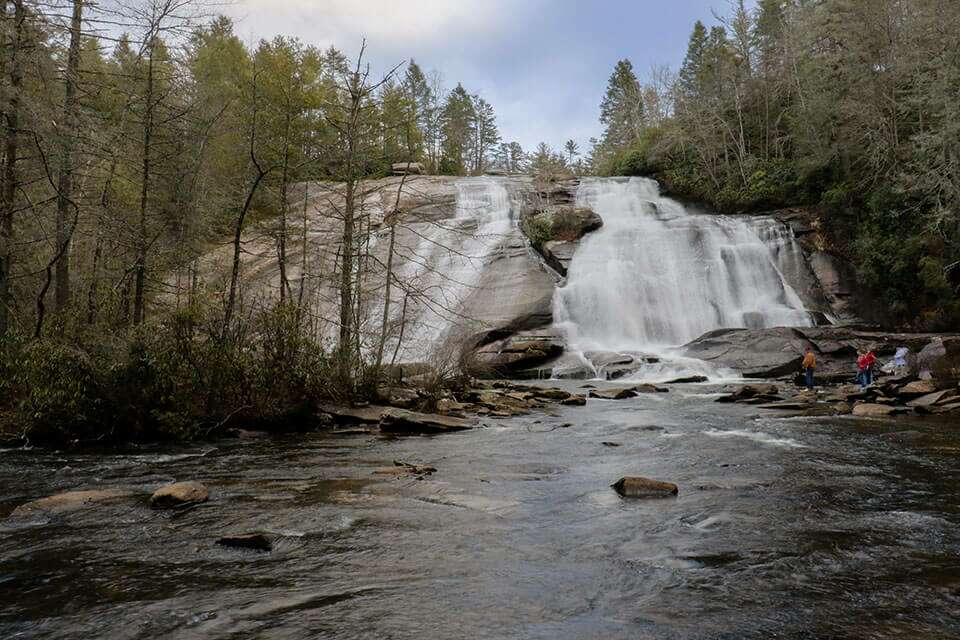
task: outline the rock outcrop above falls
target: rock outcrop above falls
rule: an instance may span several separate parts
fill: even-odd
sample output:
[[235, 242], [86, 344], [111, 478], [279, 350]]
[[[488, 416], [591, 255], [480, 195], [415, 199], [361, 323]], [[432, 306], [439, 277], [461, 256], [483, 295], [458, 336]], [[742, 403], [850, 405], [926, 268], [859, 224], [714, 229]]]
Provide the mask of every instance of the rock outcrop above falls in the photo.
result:
[[524, 211], [521, 217], [521, 227], [533, 246], [550, 266], [562, 276], [566, 276], [571, 261], [581, 239], [587, 234], [600, 228], [603, 222], [599, 215], [587, 208], [564, 205], [546, 205]]

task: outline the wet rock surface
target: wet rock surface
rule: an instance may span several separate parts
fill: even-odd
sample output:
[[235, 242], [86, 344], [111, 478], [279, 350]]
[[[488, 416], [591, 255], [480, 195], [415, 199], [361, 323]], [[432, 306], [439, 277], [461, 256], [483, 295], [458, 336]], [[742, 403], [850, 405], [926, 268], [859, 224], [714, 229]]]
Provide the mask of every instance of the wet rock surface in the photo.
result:
[[273, 546], [272, 542], [269, 536], [261, 533], [248, 533], [246, 534], [226, 535], [216, 540], [216, 544], [225, 547], [268, 552], [272, 550]]
[[22, 504], [15, 508], [11, 515], [16, 518], [38, 514], [49, 515], [56, 515], [93, 507], [97, 505], [118, 500], [132, 495], [131, 492], [117, 489], [100, 489], [98, 490], [80, 490], [61, 493]]
[[679, 491], [678, 486], [673, 483], [655, 480], [647, 478], [634, 476], [628, 476], [620, 479], [611, 486], [617, 493], [624, 497], [635, 498], [663, 498], [676, 496]]
[[159, 488], [151, 495], [150, 502], [151, 507], [155, 509], [165, 509], [181, 507], [199, 504], [205, 502], [209, 499], [209, 491], [204, 484], [194, 481], [186, 481], [170, 484]]

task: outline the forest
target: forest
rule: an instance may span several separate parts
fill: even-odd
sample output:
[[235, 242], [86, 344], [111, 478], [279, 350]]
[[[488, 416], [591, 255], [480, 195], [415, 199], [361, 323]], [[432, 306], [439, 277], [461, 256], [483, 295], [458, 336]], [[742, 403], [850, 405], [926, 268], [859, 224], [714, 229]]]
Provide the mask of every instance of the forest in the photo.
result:
[[672, 195], [710, 204], [722, 212], [754, 212], [792, 206], [812, 207], [832, 250], [854, 262], [862, 285], [883, 305], [896, 325], [917, 330], [955, 330], [960, 324], [960, 75], [960, 4], [951, 0], [759, 0], [754, 10], [737, 0], [709, 28], [701, 21], [693, 25], [686, 56], [678, 71], [653, 67], [641, 83], [630, 60], [621, 60], [612, 74], [600, 111], [605, 133], [591, 148], [590, 165], [599, 174], [654, 175]]
[[[371, 229], [353, 229], [360, 216], [361, 180], [388, 175], [393, 162], [420, 162], [428, 174], [468, 175], [488, 170], [517, 171], [529, 160], [518, 143], [501, 141], [492, 104], [458, 84], [447, 90], [439, 72], [427, 72], [412, 59], [376, 75], [361, 50], [354, 60], [332, 46], [324, 51], [282, 35], [247, 46], [236, 34], [231, 20], [215, 14], [215, 5], [192, 0], [142, 0], [115, 3], [3, 1], [0, 16], [0, 107], [3, 115], [0, 208], [0, 424], [15, 432], [58, 437], [96, 433], [115, 437], [190, 436], [237, 413], [266, 418], [295, 414], [320, 398], [361, 398], [370, 393], [368, 366], [349, 330], [361, 257], [358, 251]], [[308, 340], [302, 282], [297, 294], [286, 273], [296, 214], [289, 207], [293, 188], [309, 180], [343, 184], [344, 257], [340, 346]], [[283, 285], [275, 308], [242, 309], [241, 234], [260, 220], [270, 220]], [[230, 285], [208, 291], [197, 278], [199, 259], [227, 241], [235, 247]]]

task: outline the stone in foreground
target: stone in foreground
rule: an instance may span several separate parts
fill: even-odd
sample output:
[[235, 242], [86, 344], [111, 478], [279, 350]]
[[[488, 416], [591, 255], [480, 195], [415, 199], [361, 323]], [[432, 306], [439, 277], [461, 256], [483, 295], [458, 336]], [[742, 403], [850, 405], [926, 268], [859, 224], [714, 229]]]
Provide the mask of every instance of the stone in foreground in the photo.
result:
[[107, 490], [91, 490], [71, 491], [43, 498], [20, 505], [10, 515], [16, 517], [33, 515], [38, 513], [49, 514], [58, 514], [78, 510], [90, 506], [114, 500], [130, 495], [128, 492], [112, 489]]
[[678, 493], [678, 486], [672, 483], [654, 480], [642, 477], [631, 477], [627, 476], [620, 479], [611, 486], [619, 494], [624, 497], [637, 498], [662, 498], [676, 496]]
[[263, 534], [257, 533], [248, 533], [250, 534], [230, 535], [219, 538], [216, 542], [216, 544], [227, 547], [234, 548], [248, 549], [268, 552], [272, 550], [272, 543], [270, 539]]
[[150, 500], [151, 507], [157, 509], [174, 508], [206, 502], [209, 498], [208, 489], [202, 483], [194, 481], [172, 483], [160, 488], [153, 493]]

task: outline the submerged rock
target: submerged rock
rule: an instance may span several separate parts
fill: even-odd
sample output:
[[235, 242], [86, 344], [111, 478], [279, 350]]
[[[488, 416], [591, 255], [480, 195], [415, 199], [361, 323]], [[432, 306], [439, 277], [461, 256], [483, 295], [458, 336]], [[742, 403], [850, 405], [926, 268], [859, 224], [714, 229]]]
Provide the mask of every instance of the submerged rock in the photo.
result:
[[272, 541], [266, 535], [259, 533], [249, 533], [245, 534], [230, 535], [219, 538], [215, 543], [226, 547], [248, 549], [268, 552], [272, 550]]
[[678, 486], [672, 483], [655, 480], [637, 476], [639, 477], [623, 477], [610, 486], [619, 494], [624, 497], [639, 498], [661, 498], [675, 496], [678, 494]]
[[633, 390], [638, 393], [668, 393], [669, 389], [655, 385], [651, 384], [641, 384], [634, 387], [633, 386]]
[[157, 489], [150, 498], [151, 507], [157, 509], [173, 508], [206, 502], [209, 498], [209, 491], [202, 483], [194, 481], [187, 481], [174, 483]]
[[709, 380], [708, 376], [698, 375], [694, 375], [690, 376], [682, 377], [665, 382], [664, 384], [677, 384], [700, 383], [708, 382]]
[[411, 475], [419, 477], [423, 477], [431, 475], [438, 470], [433, 467], [398, 461], [394, 461], [394, 466], [390, 467], [385, 467], [377, 469], [372, 472], [373, 475], [392, 476]]
[[18, 506], [12, 513], [11, 517], [19, 517], [37, 514], [50, 514], [54, 515], [77, 510], [130, 496], [130, 492], [114, 489], [90, 490], [70, 491], [35, 500]]

